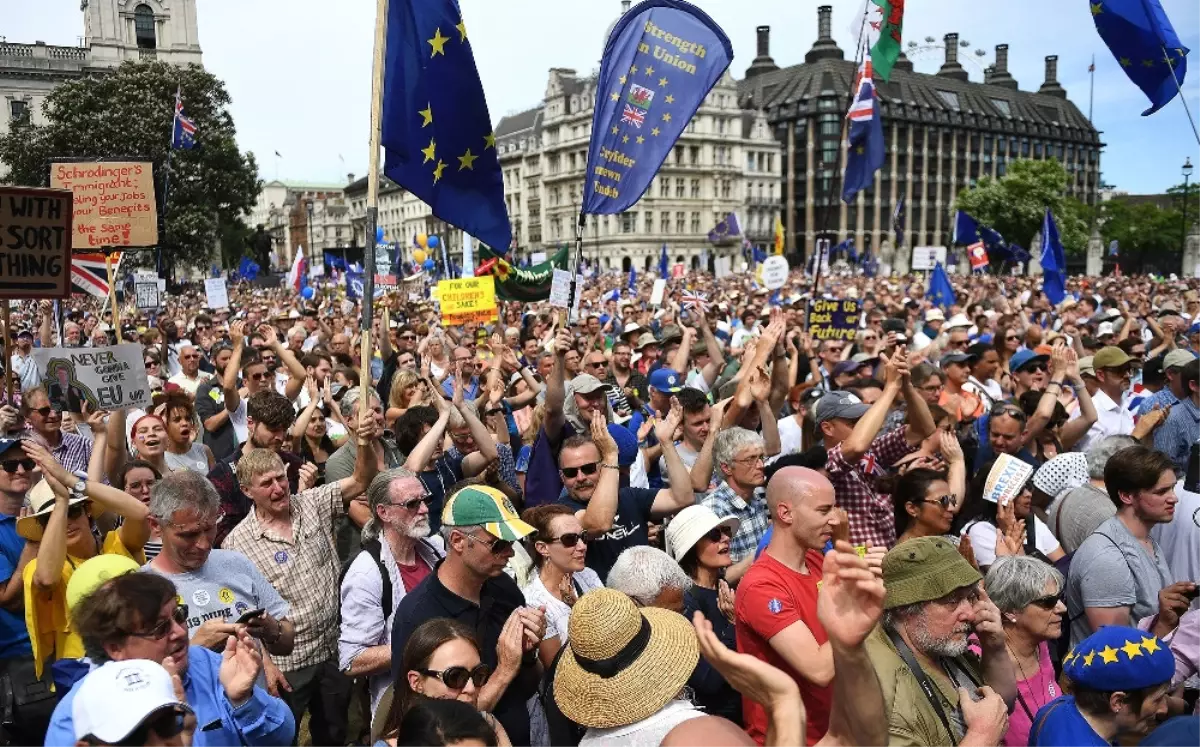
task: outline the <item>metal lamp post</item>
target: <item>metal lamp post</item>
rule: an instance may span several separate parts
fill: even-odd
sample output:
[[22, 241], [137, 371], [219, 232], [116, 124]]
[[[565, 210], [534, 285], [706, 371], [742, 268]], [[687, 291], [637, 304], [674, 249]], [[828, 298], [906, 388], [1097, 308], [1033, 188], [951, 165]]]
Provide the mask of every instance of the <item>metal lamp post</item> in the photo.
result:
[[1189, 191], [1189, 180], [1193, 171], [1193, 167], [1188, 156], [1182, 168], [1182, 174], [1184, 178], [1184, 191], [1183, 196], [1181, 250], [1186, 254], [1186, 245], [1189, 223], [1188, 225]]
[[315, 257], [315, 251], [313, 235], [314, 203], [312, 199], [309, 199], [306, 204], [307, 211], [308, 231], [308, 239], [309, 243], [308, 252], [308, 259], [311, 265], [312, 258]]

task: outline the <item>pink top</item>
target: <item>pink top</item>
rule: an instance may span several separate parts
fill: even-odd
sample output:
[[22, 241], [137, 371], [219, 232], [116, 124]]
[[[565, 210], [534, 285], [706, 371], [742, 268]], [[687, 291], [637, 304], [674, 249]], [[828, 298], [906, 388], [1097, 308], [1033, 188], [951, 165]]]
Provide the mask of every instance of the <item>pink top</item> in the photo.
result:
[[1018, 676], [1031, 675], [1027, 678], [1016, 682], [1019, 698], [1010, 715], [1009, 722], [1010, 726], [1002, 741], [1006, 747], [1023, 747], [1027, 745], [1033, 717], [1041, 707], [1063, 694], [1055, 679], [1055, 671], [1049, 655], [1048, 644], [1044, 642], [1039, 645], [1039, 667], [1036, 673], [1017, 671]]

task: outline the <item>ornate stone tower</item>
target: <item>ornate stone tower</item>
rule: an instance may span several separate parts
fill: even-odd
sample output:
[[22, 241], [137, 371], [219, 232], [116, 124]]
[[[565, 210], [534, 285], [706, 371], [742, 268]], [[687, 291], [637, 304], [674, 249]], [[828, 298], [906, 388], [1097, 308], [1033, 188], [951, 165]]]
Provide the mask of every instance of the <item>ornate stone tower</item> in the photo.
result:
[[154, 59], [176, 65], [202, 64], [197, 23], [196, 0], [82, 0], [82, 9], [85, 14], [85, 46], [89, 48], [92, 66], [116, 66], [127, 60]]

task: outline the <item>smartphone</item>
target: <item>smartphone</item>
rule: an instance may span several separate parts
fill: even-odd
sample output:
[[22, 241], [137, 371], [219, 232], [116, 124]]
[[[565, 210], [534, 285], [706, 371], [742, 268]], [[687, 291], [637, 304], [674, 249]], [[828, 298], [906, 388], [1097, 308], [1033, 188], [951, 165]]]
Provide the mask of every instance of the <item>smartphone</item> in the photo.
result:
[[1194, 584], [1192, 589], [1190, 591], [1184, 592], [1184, 596], [1189, 600], [1194, 600], [1198, 597], [1200, 597], [1200, 584]]
[[265, 613], [265, 609], [261, 608], [258, 609], [250, 610], [244, 613], [234, 621], [237, 624], [245, 624], [254, 619], [260, 617]]

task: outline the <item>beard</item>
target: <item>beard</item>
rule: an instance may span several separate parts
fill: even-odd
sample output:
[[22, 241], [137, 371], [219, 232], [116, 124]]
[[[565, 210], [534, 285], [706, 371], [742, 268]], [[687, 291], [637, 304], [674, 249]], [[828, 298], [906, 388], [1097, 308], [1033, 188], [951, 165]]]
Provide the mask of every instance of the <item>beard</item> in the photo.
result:
[[415, 520], [410, 524], [401, 529], [401, 533], [408, 538], [416, 540], [422, 539], [429, 536], [431, 527], [428, 518], [423, 516]]
[[961, 635], [957, 638], [951, 637], [940, 638], [932, 635], [928, 630], [923, 619], [912, 620], [907, 630], [913, 641], [926, 655], [950, 658], [961, 656], [967, 651], [969, 643], [968, 637], [972, 630], [971, 626], [964, 624], [955, 627], [953, 632]]

